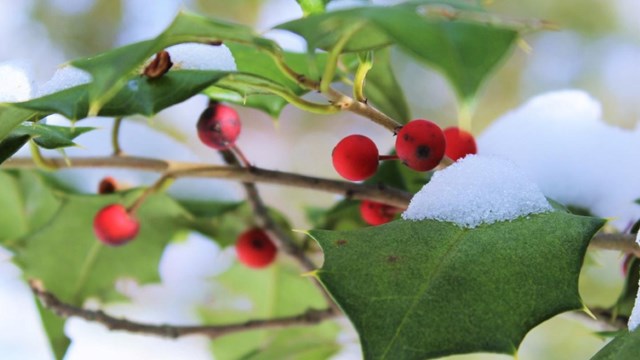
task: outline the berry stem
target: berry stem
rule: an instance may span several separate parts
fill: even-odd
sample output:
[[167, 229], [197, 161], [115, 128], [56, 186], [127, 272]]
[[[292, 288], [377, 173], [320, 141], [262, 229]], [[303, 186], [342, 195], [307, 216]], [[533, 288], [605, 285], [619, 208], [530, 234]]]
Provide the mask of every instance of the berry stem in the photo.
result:
[[127, 208], [127, 213], [134, 215], [135, 213], [148, 197], [156, 192], [163, 191], [171, 185], [175, 179], [174, 175], [170, 173], [165, 173], [151, 186], [146, 188], [142, 194], [136, 199], [132, 205]]
[[40, 149], [32, 138], [29, 143], [30, 152], [34, 163], [38, 168], [50, 171], [53, 171], [57, 169], [57, 167], [51, 160], [44, 157], [41, 152]]
[[228, 147], [233, 153], [240, 161], [240, 164], [246, 168], [251, 168], [253, 167], [251, 163], [238, 146], [235, 143]]
[[379, 159], [380, 161], [393, 160], [398, 160], [398, 156], [396, 155], [379, 155]]

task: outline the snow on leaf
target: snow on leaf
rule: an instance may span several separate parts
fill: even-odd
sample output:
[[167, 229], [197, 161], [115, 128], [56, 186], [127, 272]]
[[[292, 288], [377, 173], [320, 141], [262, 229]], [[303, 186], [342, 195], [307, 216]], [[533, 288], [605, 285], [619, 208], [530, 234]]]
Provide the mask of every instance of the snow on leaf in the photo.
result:
[[460, 226], [472, 228], [482, 224], [490, 224], [495, 222], [511, 220], [527, 215], [551, 211], [551, 207], [536, 185], [528, 179], [512, 162], [498, 158], [470, 155], [443, 170], [435, 173], [430, 181], [413, 197], [409, 206], [402, 216], [406, 220], [416, 220], [431, 219], [452, 222]]

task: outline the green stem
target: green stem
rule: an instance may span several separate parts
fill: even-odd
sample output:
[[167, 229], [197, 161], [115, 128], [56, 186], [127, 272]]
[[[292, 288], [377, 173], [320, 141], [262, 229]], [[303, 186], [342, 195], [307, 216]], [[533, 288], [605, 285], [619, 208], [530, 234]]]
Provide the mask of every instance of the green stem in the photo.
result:
[[370, 51], [368, 51], [365, 60], [360, 62], [355, 74], [354, 79], [353, 91], [354, 97], [357, 101], [364, 102], [367, 100], [364, 94], [364, 88], [366, 76], [369, 71], [373, 65], [373, 53]]
[[475, 107], [475, 100], [465, 100], [460, 104], [459, 113], [459, 117], [458, 124], [459, 128], [467, 131], [471, 131], [473, 114]]
[[336, 70], [339, 58], [344, 48], [348, 42], [351, 37], [362, 27], [361, 22], [351, 27], [349, 31], [345, 32], [335, 45], [333, 47], [328, 54], [328, 57], [323, 75], [321, 79], [320, 86], [320, 92], [324, 94], [328, 93], [331, 84], [335, 75]]
[[121, 117], [117, 117], [114, 119], [114, 123], [111, 136], [112, 147], [113, 149], [113, 154], [114, 156], [118, 156], [122, 155], [122, 150], [119, 141], [119, 135], [122, 122], [123, 118]]
[[29, 142], [30, 150], [32, 157], [34, 162], [38, 168], [51, 171], [56, 170], [59, 168], [43, 156], [39, 148], [32, 138]]

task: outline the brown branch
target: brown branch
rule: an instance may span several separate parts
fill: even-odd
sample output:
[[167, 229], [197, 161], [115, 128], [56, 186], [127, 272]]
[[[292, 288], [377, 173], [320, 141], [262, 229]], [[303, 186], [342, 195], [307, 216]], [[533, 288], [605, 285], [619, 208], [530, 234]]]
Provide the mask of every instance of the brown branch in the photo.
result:
[[609, 233], [601, 233], [594, 236], [589, 245], [596, 248], [611, 250], [616, 250], [635, 255], [636, 257], [640, 257], [640, 246], [636, 242], [636, 236], [631, 234]]
[[77, 317], [85, 320], [102, 324], [111, 330], [121, 330], [133, 333], [138, 333], [169, 338], [177, 338], [189, 335], [203, 335], [212, 339], [239, 332], [260, 329], [276, 329], [294, 326], [307, 326], [316, 324], [336, 316], [331, 308], [321, 310], [310, 309], [298, 315], [262, 320], [250, 320], [242, 323], [210, 326], [183, 326], [163, 324], [157, 325], [136, 322], [121, 318], [117, 318], [107, 314], [100, 310], [91, 310], [71, 305], [60, 300], [53, 294], [45, 290], [41, 282], [37, 280], [30, 280], [29, 284], [33, 293], [41, 302], [43, 306], [62, 318]]
[[[124, 168], [147, 171], [158, 172], [169, 175], [174, 178], [189, 177], [203, 177], [235, 180], [243, 182], [264, 183], [298, 187], [342, 195], [348, 198], [360, 200], [368, 199], [401, 208], [406, 208], [412, 196], [410, 193], [383, 185], [372, 185], [314, 177], [253, 167], [249, 169], [237, 166], [220, 166], [159, 160], [148, 158], [123, 156], [106, 157], [71, 158], [69, 167], [62, 158], [50, 158], [52, 166], [57, 169], [72, 168]], [[37, 167], [31, 158], [13, 158], [2, 164], [1, 168], [32, 168]]]
[[[271, 233], [279, 244], [281, 249], [298, 261], [304, 270], [309, 271], [314, 271], [318, 268], [307, 255], [302, 247], [298, 246], [294, 239], [289, 235], [287, 231], [277, 224], [269, 212], [260, 195], [256, 185], [252, 182], [243, 182], [247, 198], [252, 207], [260, 226]], [[332, 311], [339, 314], [339, 309], [333, 300], [317, 278], [313, 277], [312, 281], [320, 291]], [[230, 165], [237, 166], [239, 161], [234, 153], [243, 153], [237, 150], [233, 152], [229, 151], [220, 151], [225, 162]], [[243, 161], [248, 164], [245, 158]]]

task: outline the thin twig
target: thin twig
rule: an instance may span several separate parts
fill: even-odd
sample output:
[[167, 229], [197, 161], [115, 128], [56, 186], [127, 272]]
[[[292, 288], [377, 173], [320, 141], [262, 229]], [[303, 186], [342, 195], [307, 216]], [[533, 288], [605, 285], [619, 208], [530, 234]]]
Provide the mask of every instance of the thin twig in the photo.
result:
[[107, 314], [100, 310], [91, 310], [71, 305], [60, 300], [53, 294], [45, 290], [41, 282], [37, 280], [30, 280], [29, 284], [34, 294], [41, 302], [45, 308], [49, 309], [57, 315], [64, 318], [77, 317], [102, 324], [111, 330], [121, 330], [133, 333], [138, 333], [169, 338], [177, 338], [189, 335], [203, 335], [212, 339], [239, 332], [260, 329], [276, 329], [294, 326], [305, 326], [317, 324], [336, 315], [330, 308], [322, 310], [310, 309], [298, 315], [270, 319], [252, 320], [241, 323], [233, 324], [206, 326], [184, 326], [163, 324], [157, 325], [137, 322], [121, 318], [117, 318]]
[[121, 149], [119, 138], [120, 131], [123, 119], [122, 117], [116, 117], [114, 120], [113, 128], [112, 129], [111, 138], [113, 153], [114, 156], [119, 156], [123, 154], [122, 147]]
[[[243, 182], [266, 183], [298, 187], [342, 195], [348, 198], [360, 200], [366, 199], [379, 202], [398, 207], [407, 207], [412, 195], [404, 191], [383, 185], [372, 185], [314, 177], [253, 167], [248, 169], [236, 166], [220, 166], [191, 163], [176, 162], [147, 158], [123, 156], [113, 157], [71, 158], [68, 166], [62, 158], [53, 158], [49, 159], [52, 166], [58, 169], [69, 168], [124, 168], [157, 172], [170, 175], [175, 178], [192, 177], [203, 177], [235, 180]], [[32, 168], [36, 166], [31, 158], [13, 158], [2, 164], [1, 168]]]
[[616, 250], [635, 255], [636, 257], [640, 257], [640, 246], [636, 242], [636, 236], [631, 234], [611, 233], [599, 233], [590, 241], [590, 246], [603, 249]]

